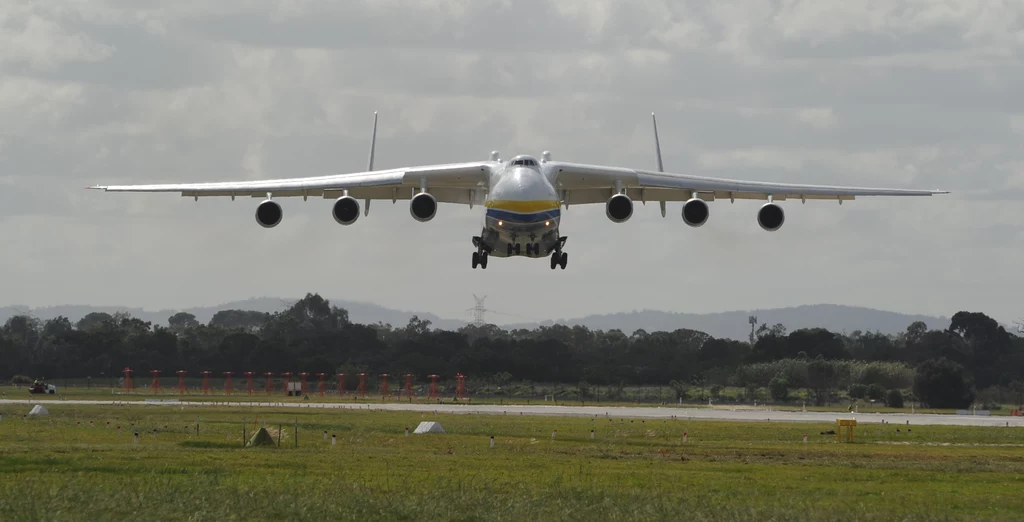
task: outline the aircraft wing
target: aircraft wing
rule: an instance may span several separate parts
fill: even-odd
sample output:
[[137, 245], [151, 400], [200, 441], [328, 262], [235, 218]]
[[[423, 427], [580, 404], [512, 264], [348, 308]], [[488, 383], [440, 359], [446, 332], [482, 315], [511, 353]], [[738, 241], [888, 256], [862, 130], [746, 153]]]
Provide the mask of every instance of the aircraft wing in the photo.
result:
[[550, 161], [548, 165], [555, 174], [554, 178], [566, 204], [604, 203], [620, 189], [632, 199], [643, 201], [686, 201], [694, 197], [709, 201], [717, 199], [750, 199], [779, 201], [790, 199], [852, 200], [859, 196], [927, 196], [949, 192], [936, 190], [898, 189], [794, 184], [737, 180], [604, 166]]
[[287, 197], [320, 197], [332, 199], [340, 197], [347, 191], [349, 195], [357, 199], [372, 200], [408, 200], [424, 186], [440, 202], [471, 204], [478, 201], [487, 189], [487, 174], [494, 162], [471, 162], [408, 167], [402, 168], [310, 177], [261, 180], [194, 183], [128, 185], [94, 185], [86, 188], [111, 192], [177, 192], [184, 197], [240, 197], [267, 198], [268, 194], [274, 198]]

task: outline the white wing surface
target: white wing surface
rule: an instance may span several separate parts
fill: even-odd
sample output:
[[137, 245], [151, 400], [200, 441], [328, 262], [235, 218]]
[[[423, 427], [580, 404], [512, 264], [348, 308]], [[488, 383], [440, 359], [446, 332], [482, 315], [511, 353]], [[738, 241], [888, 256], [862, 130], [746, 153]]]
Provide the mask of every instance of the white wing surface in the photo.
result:
[[393, 169], [311, 177], [263, 180], [193, 183], [129, 185], [95, 185], [87, 188], [112, 192], [178, 192], [184, 197], [235, 197], [272, 198], [301, 196], [308, 197], [338, 198], [347, 192], [352, 198], [370, 200], [408, 200], [425, 187], [440, 202], [470, 204], [487, 190], [487, 174], [496, 161], [473, 162], [420, 166]]
[[713, 201], [717, 198], [780, 201], [791, 199], [853, 200], [858, 196], [926, 196], [949, 193], [945, 191], [792, 184], [726, 179], [664, 172], [656, 116], [652, 113], [653, 134], [658, 171], [653, 171], [563, 162], [548, 162], [547, 168], [561, 191], [564, 204], [606, 203], [614, 194], [622, 194], [641, 201], [687, 201], [694, 199]]
[[615, 167], [551, 161], [546, 165], [552, 172], [566, 204], [605, 203], [613, 194], [624, 193], [632, 199], [643, 201], [686, 201], [695, 197], [708, 201], [719, 199], [748, 199], [780, 201], [790, 199], [852, 200], [859, 196], [925, 196], [948, 193], [940, 190], [925, 190], [794, 184], [750, 181], [717, 178]]

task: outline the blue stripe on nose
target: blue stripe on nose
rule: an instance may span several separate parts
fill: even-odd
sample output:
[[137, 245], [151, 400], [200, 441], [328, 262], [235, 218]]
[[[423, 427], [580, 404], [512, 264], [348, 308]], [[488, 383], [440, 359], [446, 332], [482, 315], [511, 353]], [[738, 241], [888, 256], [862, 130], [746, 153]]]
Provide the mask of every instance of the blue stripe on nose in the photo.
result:
[[560, 209], [556, 209], [547, 211], [531, 213], [516, 213], [492, 208], [486, 210], [486, 216], [491, 218], [498, 219], [512, 223], [532, 223], [555, 219], [560, 217]]

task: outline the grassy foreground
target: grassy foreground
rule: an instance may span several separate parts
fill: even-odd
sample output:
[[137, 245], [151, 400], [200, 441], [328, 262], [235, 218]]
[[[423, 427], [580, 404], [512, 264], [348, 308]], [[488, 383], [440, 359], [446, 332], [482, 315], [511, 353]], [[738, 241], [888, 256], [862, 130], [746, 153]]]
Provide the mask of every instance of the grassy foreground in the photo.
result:
[[[818, 434], [836, 425], [561, 418], [360, 411], [187, 409], [164, 406], [96, 407], [49, 403], [50, 417], [22, 419], [28, 406], [3, 406], [0, 428], [0, 520], [392, 520], [1019, 520], [1024, 517], [1024, 431], [1018, 428], [930, 427], [875, 425], [856, 427], [856, 442], [838, 444], [835, 437]], [[257, 413], [283, 447], [242, 449], [243, 429], [251, 436]], [[403, 435], [425, 419], [440, 421], [448, 434]], [[133, 442], [133, 429], [140, 433], [139, 443]]]

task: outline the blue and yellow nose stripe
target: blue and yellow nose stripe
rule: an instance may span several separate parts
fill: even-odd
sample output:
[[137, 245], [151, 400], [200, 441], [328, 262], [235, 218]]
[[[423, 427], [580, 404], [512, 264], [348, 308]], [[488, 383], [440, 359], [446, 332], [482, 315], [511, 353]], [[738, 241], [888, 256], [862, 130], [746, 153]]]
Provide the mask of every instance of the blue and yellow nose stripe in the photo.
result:
[[485, 202], [486, 216], [514, 223], [531, 223], [555, 219], [560, 216], [560, 202], [556, 200], [538, 200], [526, 201], [504, 200], [493, 200]]

